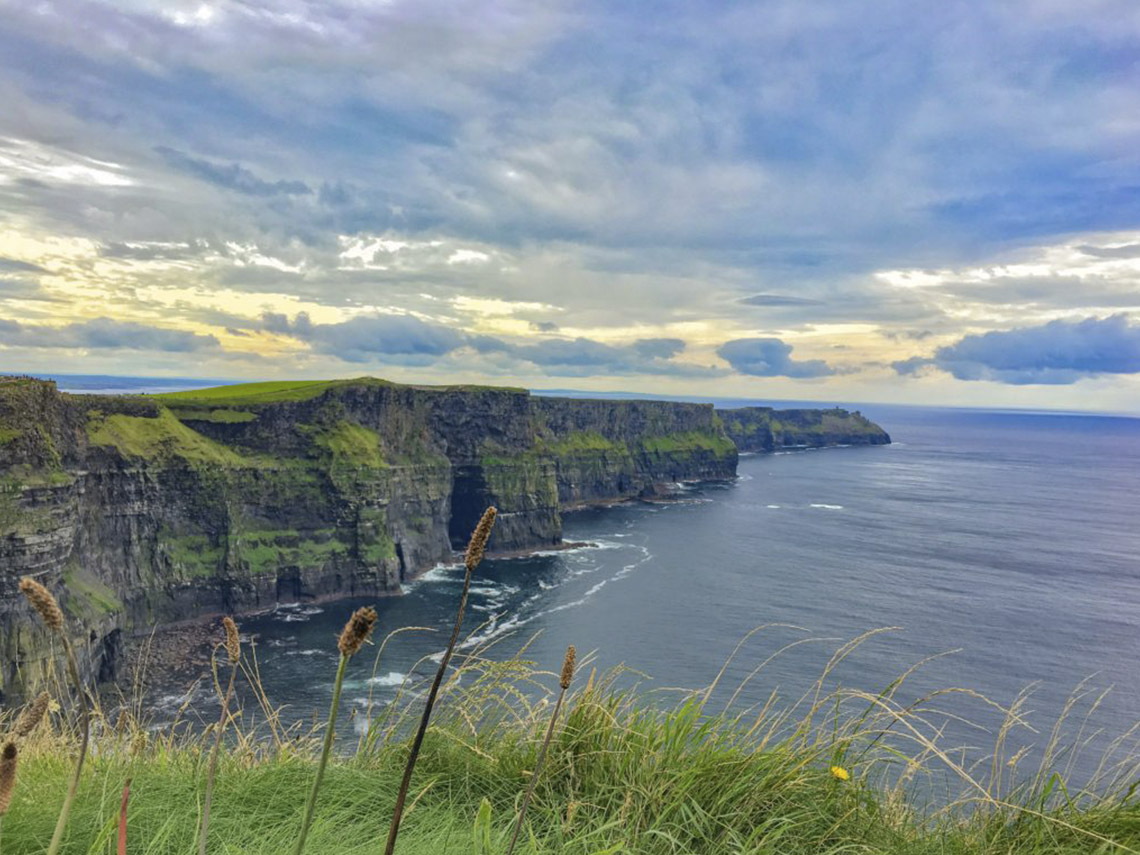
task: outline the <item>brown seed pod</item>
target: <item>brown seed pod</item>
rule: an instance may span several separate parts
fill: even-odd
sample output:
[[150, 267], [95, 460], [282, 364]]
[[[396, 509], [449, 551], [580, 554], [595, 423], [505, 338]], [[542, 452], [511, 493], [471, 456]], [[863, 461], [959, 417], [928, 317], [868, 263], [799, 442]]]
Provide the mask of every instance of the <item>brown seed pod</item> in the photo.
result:
[[237, 626], [230, 616], [225, 616], [222, 621], [226, 637], [225, 644], [229, 657], [231, 663], [236, 663], [240, 658], [240, 638]]
[[33, 732], [43, 718], [48, 708], [50, 701], [50, 695], [46, 692], [42, 692], [23, 710], [14, 728], [14, 732], [17, 737], [24, 738]]
[[567, 649], [562, 668], [560, 679], [560, 687], [564, 690], [568, 689], [572, 680], [575, 667], [576, 657], [576, 651], [574, 646], [570, 645]]
[[5, 815], [12, 801], [16, 780], [18, 753], [16, 743], [8, 741], [0, 754], [0, 816]]
[[358, 652], [370, 635], [377, 620], [377, 612], [371, 607], [363, 607], [354, 612], [343, 629], [338, 641], [338, 647], [342, 655], [349, 657]]
[[26, 576], [19, 581], [19, 588], [50, 629], [56, 632], [62, 632], [64, 621], [63, 614], [55, 598], [46, 587], [30, 577]]
[[468, 570], [473, 570], [482, 561], [485, 551], [497, 514], [497, 509], [492, 506], [486, 509], [475, 529], [470, 539], [465, 555], [465, 565]]

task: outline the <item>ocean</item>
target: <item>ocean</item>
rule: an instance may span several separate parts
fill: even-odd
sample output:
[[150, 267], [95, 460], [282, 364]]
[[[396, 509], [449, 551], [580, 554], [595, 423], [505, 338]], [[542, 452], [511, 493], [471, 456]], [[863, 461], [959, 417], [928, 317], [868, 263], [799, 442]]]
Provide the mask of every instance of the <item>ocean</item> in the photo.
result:
[[[1029, 689], [1026, 715], [1038, 732], [1022, 729], [1013, 736], [1039, 748], [1070, 695], [1080, 686], [1112, 689], [1088, 718], [1086, 734], [1102, 729], [1075, 768], [1089, 773], [1100, 743], [1140, 721], [1140, 418], [914, 408], [865, 407], [893, 436], [893, 445], [743, 456], [735, 483], [678, 485], [678, 499], [668, 503], [631, 503], [566, 514], [564, 537], [590, 546], [482, 564], [472, 588], [463, 649], [507, 658], [527, 644], [525, 657], [554, 671], [571, 643], [599, 669], [628, 665], [643, 691], [667, 698], [671, 689], [706, 687], [744, 639], [713, 694], [711, 710], [747, 681], [735, 703], [746, 707], [776, 692], [789, 703], [811, 687], [839, 646], [867, 631], [883, 629], [852, 652], [831, 674], [828, 683], [877, 693], [914, 664], [934, 656], [907, 679], [899, 698], [907, 702], [947, 688], [967, 688], [1005, 706]], [[315, 605], [284, 604], [274, 612], [243, 619], [242, 630], [256, 636], [262, 678], [272, 701], [286, 705], [286, 717], [308, 718], [327, 709], [336, 659], [335, 637], [356, 600]], [[431, 628], [395, 635], [376, 663], [367, 655], [351, 664], [345, 702], [358, 708], [392, 698], [409, 674], [428, 675], [447, 636], [463, 574], [460, 566], [434, 568], [409, 586], [406, 595], [373, 601], [381, 617], [377, 636], [408, 626]], [[989, 733], [949, 719], [948, 739], [986, 751], [1002, 717], [971, 694], [953, 693], [938, 702], [940, 708], [989, 728]], [[165, 702], [172, 709], [183, 701], [177, 690], [167, 686]], [[1076, 706], [1080, 717], [1088, 713], [1094, 694]]]

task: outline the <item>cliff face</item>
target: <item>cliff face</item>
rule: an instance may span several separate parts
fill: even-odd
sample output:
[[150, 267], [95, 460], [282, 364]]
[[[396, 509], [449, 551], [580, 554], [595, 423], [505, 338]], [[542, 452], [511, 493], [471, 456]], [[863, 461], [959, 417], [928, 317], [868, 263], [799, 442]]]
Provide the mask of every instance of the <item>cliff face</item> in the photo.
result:
[[746, 407], [734, 409], [722, 409], [717, 411], [727, 433], [741, 452], [769, 452], [791, 448], [809, 448], [842, 445], [878, 445], [890, 443], [890, 437], [883, 429], [857, 412], [851, 412], [840, 408], [826, 409], [790, 409], [778, 410], [767, 407]]
[[365, 378], [357, 381], [253, 384], [155, 397], [70, 396], [39, 380], [0, 380], [0, 698], [34, 679], [52, 660], [52, 646], [16, 590], [20, 575], [32, 574], [56, 591], [75, 631], [74, 640], [87, 672], [113, 678], [123, 633], [211, 612], [251, 609], [309, 597], [396, 592], [401, 582], [461, 549], [483, 508], [494, 503], [501, 511], [489, 549], [502, 552], [559, 544], [563, 508], [645, 495], [672, 481], [734, 477], [737, 452], [710, 406], [648, 401], [614, 402], [533, 397], [522, 389], [408, 387]]

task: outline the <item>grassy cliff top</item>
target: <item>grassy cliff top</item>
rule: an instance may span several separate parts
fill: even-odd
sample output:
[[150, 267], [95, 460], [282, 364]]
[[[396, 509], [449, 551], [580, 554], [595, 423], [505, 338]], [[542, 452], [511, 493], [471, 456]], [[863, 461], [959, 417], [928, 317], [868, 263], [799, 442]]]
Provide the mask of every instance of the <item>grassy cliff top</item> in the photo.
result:
[[[762, 709], [712, 709], [705, 689], [666, 703], [624, 689], [620, 673], [592, 674], [575, 675], [538, 777], [518, 855], [1092, 855], [1123, 855], [1140, 849], [1140, 808], [1135, 799], [1135, 760], [1124, 741], [1096, 790], [1084, 790], [1064, 771], [1070, 748], [1044, 730], [1025, 731], [1027, 711], [978, 700], [978, 709], [993, 711], [992, 758], [967, 768], [943, 728], [936, 694], [916, 703], [897, 681], [881, 693], [838, 689], [791, 708], [774, 696]], [[552, 714], [553, 676], [524, 660], [462, 662], [445, 685], [412, 780], [413, 807], [407, 812], [396, 851], [401, 855], [504, 855], [521, 796], [536, 768], [536, 752]], [[120, 726], [99, 728], [67, 831], [66, 853], [111, 852], [124, 781], [133, 780], [127, 817], [127, 851], [159, 855], [194, 852], [211, 732], [160, 725], [126, 715]], [[220, 759], [208, 851], [238, 855], [276, 855], [293, 850], [323, 733], [320, 725], [292, 727], [287, 738], [248, 710], [236, 716]], [[398, 700], [364, 708], [358, 714], [355, 740], [345, 731], [326, 773], [306, 851], [310, 855], [380, 853], [408, 748], [408, 726], [419, 719], [421, 683], [412, 679]], [[64, 717], [52, 716], [20, 748], [20, 772], [3, 829], [4, 853], [42, 853], [67, 783], [76, 740]], [[351, 662], [353, 680], [370, 674], [369, 661]]]
[[177, 405], [181, 403], [221, 405], [245, 405], [306, 400], [317, 396], [330, 389], [348, 386], [390, 386], [397, 385], [378, 378], [361, 377], [341, 380], [289, 381], [270, 381], [236, 384], [148, 396], [166, 403]]
[[246, 406], [306, 400], [316, 397], [331, 389], [357, 387], [378, 387], [409, 388], [437, 392], [506, 392], [522, 394], [530, 394], [525, 388], [458, 384], [437, 386], [414, 384], [401, 384], [370, 376], [332, 380], [267, 381], [236, 384], [147, 396], [171, 406], [179, 406], [184, 404], [220, 406]]

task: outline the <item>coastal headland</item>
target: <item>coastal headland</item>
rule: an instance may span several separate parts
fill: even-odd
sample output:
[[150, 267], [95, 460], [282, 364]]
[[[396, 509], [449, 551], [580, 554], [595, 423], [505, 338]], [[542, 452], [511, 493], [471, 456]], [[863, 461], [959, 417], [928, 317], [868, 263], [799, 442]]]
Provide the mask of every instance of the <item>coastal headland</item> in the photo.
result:
[[160, 623], [271, 607], [279, 602], [399, 593], [401, 583], [454, 555], [488, 504], [501, 511], [489, 551], [506, 555], [561, 545], [561, 512], [576, 507], [659, 496], [677, 482], [734, 479], [739, 452], [889, 442], [886, 433], [857, 413], [840, 410], [775, 410], [757, 407], [717, 411], [711, 405], [647, 400], [616, 401], [537, 396], [519, 388], [407, 386], [367, 377], [349, 380], [252, 383], [159, 395], [73, 395], [59, 392], [52, 381], [9, 377], [0, 387], [0, 700], [43, 675], [54, 655], [48, 638], [28, 615], [16, 582], [29, 574], [55, 590], [70, 617], [83, 669], [103, 681], [116, 678], [126, 637]]

